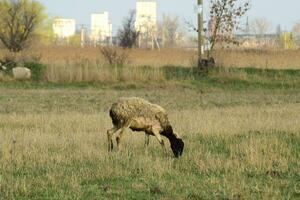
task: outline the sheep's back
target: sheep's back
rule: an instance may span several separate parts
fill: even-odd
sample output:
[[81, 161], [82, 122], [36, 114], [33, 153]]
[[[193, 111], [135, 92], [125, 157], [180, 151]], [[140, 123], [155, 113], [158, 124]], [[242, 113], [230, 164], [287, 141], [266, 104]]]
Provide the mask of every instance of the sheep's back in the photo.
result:
[[112, 119], [114, 125], [119, 127], [127, 125], [127, 123], [129, 123], [131, 119], [138, 118], [142, 117], [149, 120], [158, 121], [162, 126], [169, 124], [169, 123], [166, 111], [161, 107], [155, 104], [153, 104], [143, 99], [135, 97], [130, 97], [132, 98], [120, 98], [117, 102], [113, 104], [110, 110], [110, 115]]

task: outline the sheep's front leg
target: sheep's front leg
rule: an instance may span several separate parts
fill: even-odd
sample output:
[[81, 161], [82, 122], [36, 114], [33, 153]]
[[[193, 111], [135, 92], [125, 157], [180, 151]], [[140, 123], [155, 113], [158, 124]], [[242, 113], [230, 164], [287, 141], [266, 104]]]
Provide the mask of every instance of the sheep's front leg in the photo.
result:
[[164, 142], [162, 138], [158, 129], [152, 128], [152, 132], [153, 134], [159, 142], [162, 148], [165, 155], [167, 155], [167, 151], [165, 147]]
[[112, 129], [107, 130], [107, 134], [108, 144], [108, 151], [112, 151], [113, 150], [113, 146], [112, 135], [118, 131], [119, 129], [117, 127], [113, 127]]

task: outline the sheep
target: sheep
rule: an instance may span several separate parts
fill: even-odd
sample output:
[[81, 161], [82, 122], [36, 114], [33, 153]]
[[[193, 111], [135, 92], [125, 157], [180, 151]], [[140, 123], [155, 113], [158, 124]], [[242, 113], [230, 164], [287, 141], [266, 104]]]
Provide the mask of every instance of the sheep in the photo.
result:
[[184, 142], [174, 133], [166, 112], [164, 108], [160, 107], [159, 105], [153, 104], [141, 98], [135, 97], [130, 97], [126, 98], [124, 97], [119, 99], [116, 103], [113, 103], [110, 109], [109, 113], [112, 120], [113, 128], [107, 130], [108, 148], [110, 152], [113, 148], [113, 144], [112, 137], [114, 133], [120, 131], [116, 138], [118, 150], [121, 146], [120, 144], [125, 129], [129, 128], [133, 131], [145, 131], [145, 145], [147, 149], [149, 142], [149, 135], [155, 136], [158, 141], [163, 149], [163, 150], [166, 155], [166, 149], [161, 135], [169, 139], [174, 156], [178, 157], [182, 155], [184, 147]]
[[29, 80], [31, 77], [31, 70], [27, 68], [23, 67], [16, 67], [12, 69], [13, 75], [13, 77], [17, 80]]

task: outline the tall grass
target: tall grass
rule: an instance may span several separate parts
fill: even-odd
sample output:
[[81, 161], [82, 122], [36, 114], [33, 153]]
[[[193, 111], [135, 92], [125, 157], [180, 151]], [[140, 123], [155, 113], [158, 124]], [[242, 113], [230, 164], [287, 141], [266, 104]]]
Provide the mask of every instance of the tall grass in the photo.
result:
[[107, 66], [99, 65], [101, 66], [91, 65], [88, 61], [74, 66], [66, 64], [64, 65], [56, 65], [48, 66], [46, 73], [46, 81], [54, 83], [86, 83], [90, 82], [111, 83], [122, 82], [131, 83], [138, 82], [140, 83], [165, 81], [164, 75], [162, 70], [158, 68], [142, 67], [115, 66]]
[[[300, 69], [300, 50], [235, 50], [225, 49], [223, 50], [216, 50], [213, 54], [217, 62], [217, 66], [228, 67], [247, 67], [275, 69]], [[105, 64], [105, 61], [98, 48], [90, 47], [81, 48], [77, 47], [48, 47], [50, 46], [43, 47], [39, 46], [34, 48], [29, 49], [18, 56], [23, 57], [34, 57], [40, 59], [45, 64], [49, 66], [56, 64], [64, 65], [66, 62], [73, 65], [82, 61], [80, 60], [87, 59], [94, 65]], [[197, 64], [196, 60], [197, 54], [195, 50], [173, 49], [152, 50], [135, 49], [131, 50], [124, 50], [129, 56], [130, 66], [146, 66], [159, 67], [168, 65], [187, 67], [195, 66]], [[0, 50], [0, 57], [5, 54], [5, 50]]]

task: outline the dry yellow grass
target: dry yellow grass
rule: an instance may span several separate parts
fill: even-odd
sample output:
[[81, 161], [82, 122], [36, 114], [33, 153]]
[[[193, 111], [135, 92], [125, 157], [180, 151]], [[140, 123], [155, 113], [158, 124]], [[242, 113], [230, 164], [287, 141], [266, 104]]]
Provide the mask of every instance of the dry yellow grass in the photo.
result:
[[[216, 60], [218, 66], [229, 67], [250, 67], [276, 69], [300, 69], [300, 50], [229, 50], [225, 49], [223, 50], [216, 50], [213, 54]], [[32, 48], [18, 55], [20, 58], [33, 57], [40, 58], [42, 62], [50, 66], [61, 66], [65, 65], [72, 66], [76, 66], [87, 61], [92, 65], [105, 65], [105, 61], [102, 56], [98, 48], [90, 47], [81, 48], [79, 47], [35, 47], [37, 48]], [[150, 50], [136, 49], [131, 50], [125, 50], [129, 57], [128, 61], [129, 61], [128, 65], [133, 66], [148, 66], [159, 67], [168, 65], [177, 66], [190, 67], [196, 64], [196, 52], [192, 50], [174, 49]], [[4, 54], [5, 50], [0, 50], [0, 57]]]
[[300, 50], [243, 50], [245, 51], [239, 50], [217, 50], [214, 54], [219, 65], [226, 67], [237, 67], [241, 68], [246, 67], [251, 67], [269, 69], [300, 69]]

